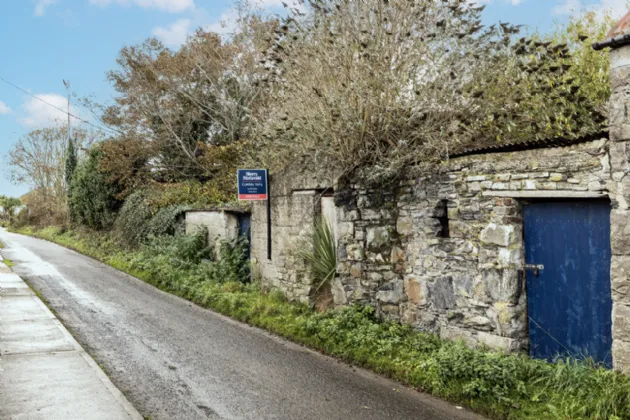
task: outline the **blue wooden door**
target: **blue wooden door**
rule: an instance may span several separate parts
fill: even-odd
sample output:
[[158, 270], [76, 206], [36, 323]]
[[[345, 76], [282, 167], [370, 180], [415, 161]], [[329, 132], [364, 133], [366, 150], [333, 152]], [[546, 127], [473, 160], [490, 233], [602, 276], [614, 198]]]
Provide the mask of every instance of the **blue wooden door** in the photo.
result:
[[528, 204], [524, 209], [524, 235], [527, 264], [545, 266], [537, 272], [530, 268], [526, 270], [530, 344], [530, 354], [534, 357], [552, 360], [556, 356], [592, 357], [610, 367], [612, 363], [611, 350], [611, 319], [612, 305], [610, 279], [610, 205], [607, 201], [587, 201], [549, 202]]

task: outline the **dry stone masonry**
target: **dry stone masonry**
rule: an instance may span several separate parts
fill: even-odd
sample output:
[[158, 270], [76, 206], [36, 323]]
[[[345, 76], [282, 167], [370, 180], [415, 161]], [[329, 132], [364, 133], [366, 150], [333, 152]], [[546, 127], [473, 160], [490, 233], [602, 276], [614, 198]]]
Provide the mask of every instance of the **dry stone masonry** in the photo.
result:
[[300, 237], [308, 236], [316, 220], [322, 213], [320, 205], [321, 192], [334, 187], [335, 193], [338, 272], [332, 288], [335, 304], [345, 305], [357, 302], [374, 306], [382, 317], [411, 324], [421, 330], [436, 332], [447, 339], [462, 339], [472, 346], [482, 345], [506, 351], [524, 351], [529, 347], [526, 284], [524, 274], [523, 210], [532, 200], [603, 199], [611, 203], [611, 261], [613, 361], [615, 368], [630, 373], [630, 126], [630, 12], [611, 33], [612, 38], [594, 46], [599, 49], [611, 46], [611, 94], [609, 117], [609, 135], [594, 139], [569, 142], [532, 142], [520, 147], [520, 151], [470, 154], [452, 159], [430, 175], [410, 178], [394, 185], [369, 188], [329, 173], [304, 168], [277, 174], [272, 180], [273, 259], [266, 259], [266, 224], [264, 203], [254, 204], [252, 212], [252, 256], [265, 286], [281, 290], [292, 300], [308, 301], [311, 290], [308, 271], [294, 255]]
[[[568, 147], [538, 148], [513, 152], [479, 154], [454, 158], [432, 175], [408, 179], [396, 185], [368, 188], [309, 170], [277, 174], [272, 180], [272, 260], [267, 260], [266, 213], [264, 203], [254, 204], [252, 212], [252, 255], [265, 287], [282, 290], [291, 300], [308, 302], [311, 291], [309, 273], [294, 251], [303, 244], [321, 213], [321, 192], [334, 187], [337, 212], [338, 275], [332, 288], [335, 303], [340, 306], [359, 302], [374, 306], [382, 317], [411, 324], [421, 330], [436, 332], [447, 339], [462, 339], [472, 346], [482, 345], [507, 351], [525, 351], [528, 345], [527, 301], [523, 271], [524, 255], [522, 209], [531, 200], [550, 198], [605, 198], [617, 189], [617, 182], [612, 180], [608, 138], [578, 142]], [[616, 287], [616, 294], [630, 289], [626, 287]]]
[[630, 103], [630, 46], [625, 46], [611, 51], [611, 94], [609, 118], [610, 130], [610, 142], [611, 170], [613, 182], [611, 186], [611, 199], [613, 206], [611, 214], [611, 249], [612, 253], [611, 270], [611, 280], [613, 304], [613, 312], [612, 316], [613, 326], [613, 361], [616, 368], [626, 371], [630, 371], [630, 189], [630, 179], [628, 175], [630, 168], [628, 157], [630, 145], [630, 122], [628, 118], [628, 107]]
[[298, 169], [288, 168], [283, 172], [270, 176], [271, 190], [272, 258], [268, 260], [267, 247], [267, 214], [265, 202], [253, 202], [251, 217], [251, 253], [255, 276], [260, 276], [266, 288], [281, 290], [291, 300], [308, 303], [311, 289], [309, 275], [301, 258], [296, 256], [298, 249], [304, 246], [313, 230], [315, 221], [322, 215], [321, 198], [323, 192], [332, 185], [336, 176], [334, 172], [311, 169], [306, 164], [300, 164]]
[[383, 317], [403, 321], [424, 330], [436, 332], [445, 338], [460, 338], [472, 345], [480, 344], [509, 351], [526, 349], [528, 342], [525, 282], [522, 270], [524, 262], [522, 207], [530, 199], [549, 197], [605, 197], [611, 180], [606, 138], [566, 147], [480, 155], [457, 158], [442, 167], [439, 174], [408, 180], [388, 194], [381, 188], [369, 190], [350, 184], [338, 199], [340, 225], [339, 246], [339, 276], [333, 289], [336, 303], [360, 302], [374, 305]]

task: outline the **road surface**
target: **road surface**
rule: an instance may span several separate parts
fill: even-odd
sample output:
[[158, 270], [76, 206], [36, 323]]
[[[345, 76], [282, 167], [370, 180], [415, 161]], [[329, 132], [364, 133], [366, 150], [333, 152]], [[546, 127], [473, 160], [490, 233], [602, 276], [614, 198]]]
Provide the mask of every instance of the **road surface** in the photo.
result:
[[142, 415], [153, 420], [190, 419], [278, 419], [289, 420], [480, 419], [473, 414], [363, 370], [354, 368], [199, 307], [80, 254], [48, 242], [0, 230], [0, 241], [5, 244], [4, 255], [15, 263], [13, 270], [39, 292], [77, 340], [94, 358]]

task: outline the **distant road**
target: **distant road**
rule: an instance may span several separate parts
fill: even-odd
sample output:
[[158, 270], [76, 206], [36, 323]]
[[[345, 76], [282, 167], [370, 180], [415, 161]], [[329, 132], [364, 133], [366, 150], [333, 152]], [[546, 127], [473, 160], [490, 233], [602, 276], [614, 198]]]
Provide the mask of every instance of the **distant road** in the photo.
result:
[[154, 420], [189, 419], [212, 419], [363, 420], [476, 419], [480, 417], [360, 369], [354, 369], [334, 360], [196, 306], [184, 300], [162, 292], [143, 282], [77, 253], [45, 241], [0, 231], [0, 239], [6, 246], [2, 253], [17, 264], [12, 268], [43, 296], [77, 340], [106, 371], [114, 383], [143, 415]]

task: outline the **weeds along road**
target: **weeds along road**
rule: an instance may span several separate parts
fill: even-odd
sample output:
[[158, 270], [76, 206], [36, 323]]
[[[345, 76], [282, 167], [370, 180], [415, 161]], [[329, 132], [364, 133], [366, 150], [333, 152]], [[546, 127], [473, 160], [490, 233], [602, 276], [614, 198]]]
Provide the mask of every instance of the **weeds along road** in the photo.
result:
[[284, 419], [297, 420], [478, 419], [475, 415], [372, 374], [343, 364], [191, 304], [89, 258], [48, 242], [0, 230], [0, 240], [5, 244], [4, 255], [16, 264], [13, 268], [44, 298], [75, 337], [103, 368], [115, 384], [147, 419]]

